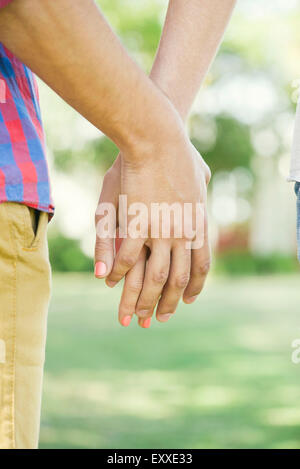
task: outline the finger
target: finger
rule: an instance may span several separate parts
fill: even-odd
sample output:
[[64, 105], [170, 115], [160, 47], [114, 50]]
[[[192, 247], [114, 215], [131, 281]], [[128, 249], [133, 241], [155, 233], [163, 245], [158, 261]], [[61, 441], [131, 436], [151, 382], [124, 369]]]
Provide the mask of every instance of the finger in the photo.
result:
[[94, 273], [97, 278], [103, 278], [108, 275], [112, 268], [114, 257], [114, 239], [100, 239], [96, 238], [95, 253], [95, 268]]
[[98, 278], [104, 278], [109, 274], [112, 268], [114, 259], [114, 235], [116, 228], [116, 214], [118, 206], [118, 197], [119, 181], [115, 179], [118, 176], [116, 171], [114, 172], [109, 171], [105, 176], [95, 216], [96, 235], [95, 252], [95, 276]]
[[168, 278], [170, 265], [170, 245], [169, 241], [160, 240], [153, 242], [150, 256], [147, 263], [143, 288], [138, 301], [136, 309], [136, 313], [138, 317], [146, 319], [150, 318], [157, 302], [162, 292], [164, 286]]
[[135, 312], [136, 305], [140, 294], [142, 289], [144, 278], [147, 252], [147, 248], [144, 246], [141, 251], [138, 259], [136, 263], [132, 268], [126, 275], [122, 294], [119, 309], [119, 320], [121, 324], [126, 327], [130, 324], [132, 317]]
[[183, 301], [189, 305], [195, 301], [202, 290], [210, 268], [211, 262], [211, 253], [208, 235], [208, 228], [207, 211], [204, 217], [204, 241], [203, 246], [199, 249], [192, 249], [191, 268], [191, 273], [189, 282], [184, 292], [183, 297]]
[[151, 312], [151, 315], [147, 318], [146, 319], [142, 318], [138, 318], [138, 325], [142, 328], [146, 329], [150, 328], [151, 324], [152, 316], [154, 311], [154, 307]]
[[[103, 278], [107, 276], [110, 272], [112, 268], [114, 260], [114, 233], [108, 233], [104, 230], [104, 226], [101, 221], [103, 217], [96, 214], [95, 220], [96, 222], [96, 234], [95, 253], [94, 257], [95, 261], [95, 276], [98, 278]], [[111, 227], [115, 227], [116, 220], [112, 211], [113, 210], [109, 210], [107, 217], [109, 223]]]
[[136, 239], [128, 238], [124, 238], [122, 242], [118, 252], [115, 258], [113, 266], [111, 271], [109, 275], [106, 280], [107, 285], [111, 287], [115, 286], [137, 262], [145, 240], [140, 238]]
[[121, 246], [123, 239], [119, 237], [119, 229], [117, 229], [117, 233], [115, 241], [115, 254], [117, 254]]
[[162, 295], [157, 308], [156, 315], [157, 320], [161, 322], [165, 322], [169, 320], [175, 312], [184, 290], [188, 284], [190, 276], [191, 260], [191, 250], [186, 248], [185, 242], [181, 242], [176, 244], [172, 251], [171, 266], [168, 281], [164, 288]]

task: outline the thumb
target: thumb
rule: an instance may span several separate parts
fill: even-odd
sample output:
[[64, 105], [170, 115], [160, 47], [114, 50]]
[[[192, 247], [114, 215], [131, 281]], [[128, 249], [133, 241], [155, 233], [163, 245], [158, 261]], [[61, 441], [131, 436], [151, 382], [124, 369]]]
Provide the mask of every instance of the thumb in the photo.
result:
[[122, 243], [122, 239], [118, 235], [118, 229], [117, 234], [115, 239], [111, 238], [106, 238], [102, 239], [97, 236], [96, 238], [95, 253], [95, 276], [98, 278], [103, 278], [107, 276], [111, 272], [114, 260], [114, 256], [119, 250]]
[[95, 269], [94, 273], [97, 278], [105, 278], [111, 272], [113, 265], [115, 252], [114, 248], [116, 228], [116, 219], [118, 192], [118, 188], [117, 184], [111, 184], [112, 181], [107, 181], [111, 183], [106, 184], [105, 179], [101, 193], [95, 216], [96, 232], [95, 255]]
[[111, 272], [114, 260], [114, 239], [108, 238], [99, 238], [97, 235], [95, 246], [95, 268], [94, 273], [96, 278], [104, 278]]

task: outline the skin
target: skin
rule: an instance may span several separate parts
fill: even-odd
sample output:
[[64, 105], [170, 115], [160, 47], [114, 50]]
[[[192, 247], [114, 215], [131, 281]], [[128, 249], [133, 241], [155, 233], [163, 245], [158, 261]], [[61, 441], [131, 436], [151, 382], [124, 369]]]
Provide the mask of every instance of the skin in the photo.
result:
[[[161, 91], [130, 58], [92, 0], [61, 0], [57, 2], [50, 0], [15, 0], [0, 11], [0, 40], [64, 99], [117, 144], [122, 154], [120, 169], [120, 191], [128, 197], [128, 205], [141, 201], [148, 207], [154, 202], [189, 204], [206, 203], [206, 184], [209, 178], [209, 171], [203, 159], [189, 141], [180, 116], [163, 86]], [[173, 235], [168, 240], [152, 238], [149, 230], [143, 239], [125, 238], [116, 257], [111, 258], [113, 240], [98, 239], [96, 250], [96, 263], [103, 262], [102, 277], [107, 277], [108, 284], [113, 285], [124, 277], [136, 264], [141, 265], [141, 257], [147, 246], [151, 253], [145, 269], [143, 287], [136, 309], [138, 315], [149, 320], [162, 289], [169, 284], [172, 289], [183, 290], [193, 284], [196, 272], [198, 277], [203, 268], [189, 249], [185, 249], [187, 238], [176, 239]], [[157, 60], [157, 65], [169, 49], [163, 42]], [[175, 27], [183, 30], [187, 24], [181, 21]], [[165, 305], [163, 314], [171, 313], [169, 305]], [[187, 221], [195, 225], [195, 213]], [[174, 70], [177, 75], [186, 59]], [[204, 16], [211, 25], [210, 16], [203, 11]], [[187, 50], [189, 43], [185, 42], [183, 49]], [[193, 15], [202, 11], [193, 10]], [[174, 88], [174, 96], [179, 96]], [[172, 42], [176, 35], [174, 29]], [[169, 80], [166, 73], [166, 85]], [[191, 17], [188, 26], [192, 25]]]
[[[60, 0], [56, 2], [49, 0], [14, 0], [0, 11], [0, 39], [13, 53], [66, 101], [115, 142], [124, 155], [125, 159], [133, 164], [142, 161], [145, 153], [150, 154], [156, 149], [165, 149], [173, 140], [173, 130], [167, 133], [167, 124], [163, 126], [166, 131], [162, 130], [162, 143], [154, 136], [164, 118], [175, 126], [175, 132], [180, 125], [179, 119], [171, 105], [166, 98], [136, 64], [131, 59], [97, 7], [92, 0]], [[187, 139], [181, 129], [182, 141]]]
[[[150, 76], [152, 80], [164, 93], [177, 109], [183, 122], [185, 121], [197, 92], [215, 55], [235, 4], [235, 0], [220, 1], [216, 0], [172, 0], [170, 2], [160, 43], [154, 64]], [[148, 260], [149, 252], [144, 247], [140, 253], [136, 264], [126, 275], [119, 311], [119, 320], [122, 325], [128, 326], [134, 313], [139, 317], [139, 326], [149, 327], [152, 314], [157, 303], [156, 318], [161, 322], [166, 322], [173, 316], [181, 296], [186, 304], [194, 302], [202, 289], [211, 263], [211, 258], [208, 235], [207, 214], [205, 210], [204, 243], [202, 249], [192, 250], [191, 254], [178, 243], [172, 250], [172, 264], [170, 260], [168, 248], [162, 241], [158, 251], [152, 252]], [[113, 166], [106, 174], [99, 202], [110, 202], [118, 207], [118, 197], [122, 190], [122, 157], [120, 154]], [[107, 265], [112, 265], [114, 257], [114, 243], [101, 243], [98, 239], [96, 243], [96, 259], [106, 259]], [[112, 286], [111, 281], [118, 279], [113, 270], [107, 279], [108, 285]], [[209, 169], [205, 167], [204, 172], [206, 185], [209, 181], [210, 175]], [[161, 278], [155, 278], [155, 272], [162, 272]], [[168, 270], [170, 275], [164, 275]]]
[[[206, 166], [201, 157], [190, 143], [178, 113], [169, 100], [130, 58], [92, 0], [61, 0], [57, 2], [50, 0], [15, 0], [0, 11], [0, 40], [64, 99], [115, 142], [122, 151], [121, 190], [128, 198], [128, 203], [143, 202], [148, 208], [152, 202], [174, 202], [195, 204], [205, 196], [205, 190], [199, 186], [199, 181], [205, 181]], [[170, 238], [166, 243], [145, 235], [145, 239], [125, 239], [113, 264], [104, 261], [104, 275], [109, 275], [109, 282], [118, 282], [136, 263], [145, 244], [158, 258], [161, 251], [165, 259], [170, 258], [172, 250], [184, 245], [186, 239], [176, 240]], [[160, 266], [154, 262], [153, 283], [164, 284], [169, 271], [166, 264]], [[104, 251], [100, 244], [97, 249], [97, 254]], [[186, 260], [185, 271], [190, 268]]]

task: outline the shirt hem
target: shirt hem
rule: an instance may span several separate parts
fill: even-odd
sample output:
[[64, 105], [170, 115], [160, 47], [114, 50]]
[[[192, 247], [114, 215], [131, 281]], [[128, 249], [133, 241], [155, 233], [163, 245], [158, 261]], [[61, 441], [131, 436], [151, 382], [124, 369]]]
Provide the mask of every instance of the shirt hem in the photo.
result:
[[55, 211], [55, 207], [51, 204], [47, 205], [42, 205], [32, 201], [26, 201], [2, 199], [0, 197], [0, 204], [3, 203], [8, 203], [10, 202], [19, 203], [35, 209], [40, 211], [45, 212], [49, 214], [49, 221], [53, 216]]

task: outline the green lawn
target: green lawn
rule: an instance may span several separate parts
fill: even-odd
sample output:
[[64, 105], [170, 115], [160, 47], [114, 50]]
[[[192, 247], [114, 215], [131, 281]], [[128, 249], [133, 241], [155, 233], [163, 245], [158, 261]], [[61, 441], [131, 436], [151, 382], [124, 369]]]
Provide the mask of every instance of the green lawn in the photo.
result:
[[300, 335], [300, 299], [299, 276], [246, 278], [234, 279], [211, 278], [203, 295], [193, 306], [181, 306], [176, 316], [167, 325], [155, 323], [149, 330], [142, 330], [134, 323], [126, 330], [116, 322], [119, 291], [112, 291], [89, 275], [56, 275], [50, 312], [41, 433], [41, 448], [300, 448], [300, 366], [291, 362], [291, 342]]

